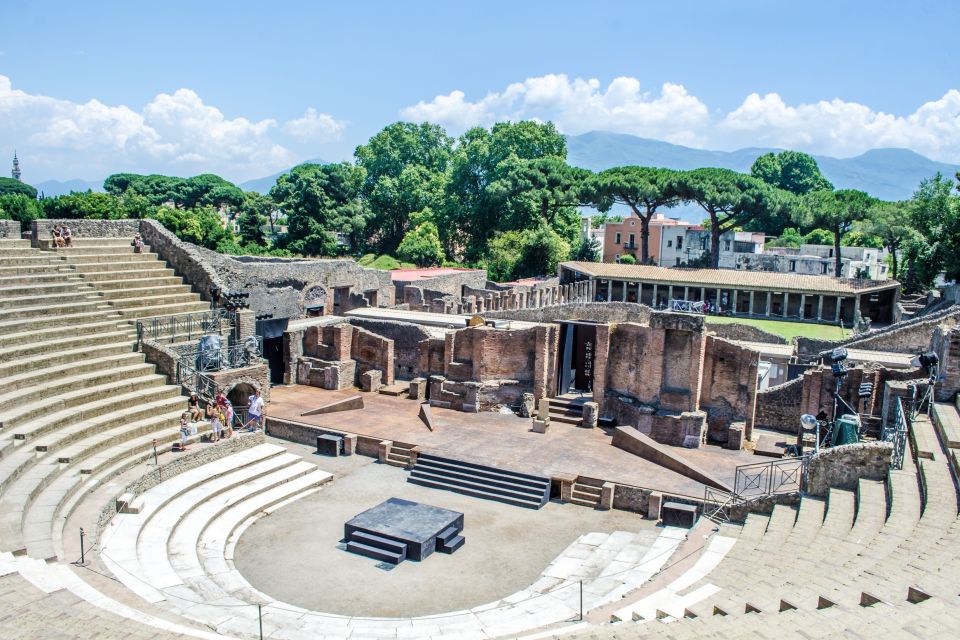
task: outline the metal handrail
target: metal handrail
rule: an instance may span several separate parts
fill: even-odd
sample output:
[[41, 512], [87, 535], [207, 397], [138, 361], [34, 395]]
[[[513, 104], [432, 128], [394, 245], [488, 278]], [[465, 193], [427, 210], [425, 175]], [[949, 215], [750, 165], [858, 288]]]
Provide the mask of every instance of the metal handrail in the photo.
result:
[[263, 338], [259, 336], [248, 336], [241, 343], [230, 346], [223, 345], [214, 349], [197, 347], [194, 351], [181, 355], [180, 362], [201, 372], [214, 372], [229, 369], [242, 368], [254, 363], [262, 357], [263, 349]]
[[234, 329], [238, 326], [236, 313], [222, 308], [213, 308], [209, 312], [181, 314], [140, 319], [136, 321], [137, 345], [141, 344], [145, 340], [165, 340], [172, 343], [184, 340], [191, 340], [195, 337], [211, 333], [220, 333], [225, 323], [229, 329]]
[[764, 462], [741, 465], [736, 468], [734, 488], [734, 495], [740, 498], [750, 498], [801, 491], [805, 484], [810, 458], [810, 454], [793, 458], [783, 458]]
[[906, 448], [907, 434], [908, 424], [905, 410], [903, 404], [902, 398], [896, 397], [895, 408], [894, 423], [883, 428], [882, 440], [892, 443], [893, 447], [890, 463], [890, 468], [896, 470], [902, 470]]

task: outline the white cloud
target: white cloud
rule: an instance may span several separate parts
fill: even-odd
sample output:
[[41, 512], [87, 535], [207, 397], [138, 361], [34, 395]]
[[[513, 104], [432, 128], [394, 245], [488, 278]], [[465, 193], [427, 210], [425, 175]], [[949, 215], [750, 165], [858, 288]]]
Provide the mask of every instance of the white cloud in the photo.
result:
[[65, 178], [74, 177], [97, 177], [120, 171], [154, 171], [185, 175], [201, 172], [213, 172], [235, 180], [261, 176], [292, 165], [303, 158], [276, 139], [275, 134], [286, 133], [297, 141], [321, 142], [339, 134], [346, 124], [309, 108], [304, 117], [287, 123], [282, 129], [274, 119], [250, 120], [243, 117], [229, 118], [214, 106], [205, 103], [197, 93], [189, 89], [179, 89], [171, 94], [160, 93], [139, 111], [124, 105], [107, 105], [97, 100], [79, 103], [14, 89], [8, 77], [0, 75], [0, 140], [19, 148], [34, 176]]
[[772, 93], [761, 96], [755, 93], [747, 97], [739, 107], [725, 116], [717, 127], [717, 137], [760, 144], [795, 148], [841, 156], [856, 155], [868, 149], [882, 147], [899, 147], [908, 148], [929, 157], [953, 162], [960, 161], [960, 91], [951, 88], [941, 99], [924, 103], [914, 112], [904, 117], [873, 110], [865, 105], [836, 99], [792, 106], [786, 104], [778, 94]]
[[464, 92], [458, 90], [403, 109], [400, 114], [407, 119], [432, 121], [460, 130], [477, 125], [488, 125], [500, 120], [536, 119], [553, 121], [563, 133], [576, 134], [599, 129], [657, 138], [681, 144], [698, 145], [703, 143], [701, 136], [709, 121], [707, 106], [694, 96], [690, 95], [682, 85], [665, 83], [658, 94], [642, 91], [640, 83], [636, 78], [617, 77], [604, 90], [597, 79], [569, 79], [565, 74], [551, 74], [508, 85], [502, 92], [491, 92], [477, 102], [466, 101]]
[[471, 103], [460, 89], [402, 109], [402, 117], [439, 123], [459, 131], [475, 125], [489, 125], [499, 120], [527, 118], [552, 121], [565, 133], [575, 134], [593, 130], [609, 130], [693, 146], [732, 149], [760, 145], [791, 148], [837, 156], [850, 156], [878, 147], [905, 147], [938, 160], [960, 163], [960, 90], [949, 90], [941, 99], [925, 103], [909, 115], [899, 116], [874, 110], [867, 106], [837, 98], [812, 104], [787, 105], [777, 93], [749, 95], [737, 109], [711, 118], [707, 105], [679, 84], [665, 83], [658, 93], [644, 92], [638, 79], [620, 76], [603, 88], [599, 81], [552, 74], [515, 83]]
[[329, 114], [317, 112], [314, 108], [310, 107], [306, 111], [303, 117], [286, 122], [283, 128], [285, 132], [301, 142], [323, 142], [338, 139], [347, 125], [346, 121], [339, 121]]

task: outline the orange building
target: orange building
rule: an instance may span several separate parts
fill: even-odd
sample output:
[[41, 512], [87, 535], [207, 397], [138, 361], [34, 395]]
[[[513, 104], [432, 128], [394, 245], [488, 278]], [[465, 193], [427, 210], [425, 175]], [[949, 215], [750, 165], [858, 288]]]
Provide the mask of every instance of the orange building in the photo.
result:
[[[633, 256], [639, 264], [641, 257], [641, 220], [636, 216], [632, 214], [619, 223], [608, 223], [604, 225], [603, 262], [618, 262], [620, 257], [628, 254]], [[689, 224], [675, 219], [667, 218], [657, 213], [650, 223], [649, 230], [648, 252], [649, 260], [655, 264], [659, 264], [659, 256], [663, 227], [678, 226], [689, 226]]]

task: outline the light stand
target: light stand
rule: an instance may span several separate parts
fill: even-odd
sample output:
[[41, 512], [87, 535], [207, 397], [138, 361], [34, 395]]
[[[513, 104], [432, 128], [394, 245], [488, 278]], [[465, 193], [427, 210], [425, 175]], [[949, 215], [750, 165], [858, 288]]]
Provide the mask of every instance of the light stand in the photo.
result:
[[915, 418], [919, 413], [925, 402], [927, 405], [927, 412], [928, 418], [931, 414], [935, 395], [935, 386], [939, 378], [939, 356], [934, 352], [931, 351], [919, 354], [911, 360], [911, 363], [922, 368], [928, 375], [927, 386], [919, 400], [913, 403], [911, 415], [911, 419]]

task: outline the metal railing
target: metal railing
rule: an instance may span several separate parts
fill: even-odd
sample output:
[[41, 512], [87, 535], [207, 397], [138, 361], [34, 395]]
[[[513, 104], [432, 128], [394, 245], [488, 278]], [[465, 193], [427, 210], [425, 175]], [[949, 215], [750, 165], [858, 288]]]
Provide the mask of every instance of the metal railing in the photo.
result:
[[209, 312], [201, 313], [191, 313], [141, 319], [136, 322], [137, 345], [146, 340], [164, 340], [171, 343], [185, 340], [189, 340], [211, 333], [221, 333], [225, 327], [235, 331], [237, 327], [236, 313], [222, 308], [213, 308]]
[[672, 311], [695, 313], [705, 313], [706, 305], [704, 301], [691, 301], [679, 299], [672, 299], [669, 305]]
[[901, 470], [903, 467], [904, 457], [906, 449], [907, 437], [907, 419], [902, 398], [896, 398], [894, 420], [893, 424], [884, 428], [882, 435], [883, 440], [892, 443], [893, 447], [890, 464], [890, 469]]
[[248, 336], [240, 343], [229, 346], [223, 345], [216, 348], [205, 348], [199, 347], [195, 350], [180, 356], [180, 363], [193, 368], [202, 373], [216, 372], [221, 370], [241, 368], [255, 363], [261, 358], [263, 350], [263, 340], [261, 336]]
[[782, 493], [794, 493], [802, 490], [805, 482], [809, 461], [809, 455], [799, 457], [776, 459], [769, 462], [757, 463], [737, 466], [734, 487], [734, 495], [741, 499], [749, 499]]

